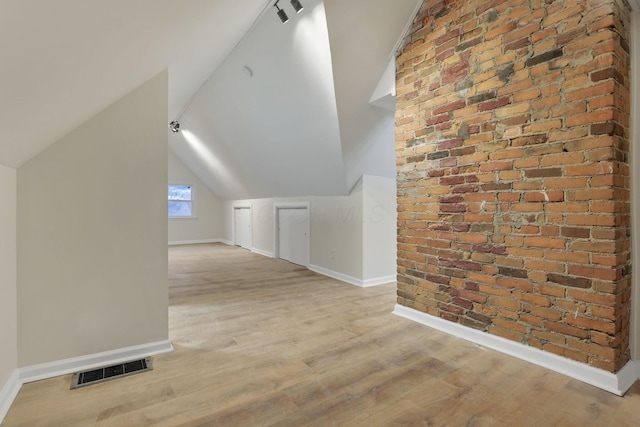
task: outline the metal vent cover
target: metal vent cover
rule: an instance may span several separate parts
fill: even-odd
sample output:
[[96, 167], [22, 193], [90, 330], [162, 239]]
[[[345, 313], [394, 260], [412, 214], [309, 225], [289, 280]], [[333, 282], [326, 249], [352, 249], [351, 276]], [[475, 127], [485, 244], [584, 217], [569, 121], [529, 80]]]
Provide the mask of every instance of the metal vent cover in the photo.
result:
[[150, 358], [145, 358], [143, 359], [135, 360], [113, 365], [102, 367], [80, 372], [74, 374], [72, 378], [71, 387], [72, 390], [78, 388], [106, 381], [113, 379], [153, 370], [153, 367]]

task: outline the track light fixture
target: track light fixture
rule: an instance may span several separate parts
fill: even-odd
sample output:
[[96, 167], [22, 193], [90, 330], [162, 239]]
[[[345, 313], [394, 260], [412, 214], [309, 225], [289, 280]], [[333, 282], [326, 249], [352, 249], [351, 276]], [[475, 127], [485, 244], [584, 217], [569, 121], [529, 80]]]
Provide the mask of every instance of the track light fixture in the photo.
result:
[[170, 122], [169, 126], [170, 130], [174, 133], [178, 133], [180, 130], [180, 124], [178, 121], [174, 120], [175, 121]]
[[289, 19], [285, 11], [279, 8], [278, 4], [279, 0], [277, 0], [274, 5], [274, 8], [275, 6], [277, 10], [277, 14], [281, 20], [283, 24], [287, 22], [288, 22]]
[[291, 0], [291, 4], [297, 13], [300, 13], [303, 9], [303, 7], [299, 0]]

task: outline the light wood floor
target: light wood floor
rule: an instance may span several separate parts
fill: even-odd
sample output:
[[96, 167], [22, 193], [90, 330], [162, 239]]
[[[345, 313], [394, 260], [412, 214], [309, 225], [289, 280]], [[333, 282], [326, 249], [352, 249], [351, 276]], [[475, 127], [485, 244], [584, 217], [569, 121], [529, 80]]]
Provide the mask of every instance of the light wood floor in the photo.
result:
[[362, 289], [321, 276], [281, 260], [274, 260], [223, 245], [170, 247], [170, 336], [176, 352], [154, 357], [154, 371], [70, 391], [71, 375], [24, 385], [8, 415], [3, 426], [430, 426], [640, 426], [640, 384], [636, 384], [624, 399], [536, 366], [440, 333], [391, 314], [395, 300], [393, 285]]

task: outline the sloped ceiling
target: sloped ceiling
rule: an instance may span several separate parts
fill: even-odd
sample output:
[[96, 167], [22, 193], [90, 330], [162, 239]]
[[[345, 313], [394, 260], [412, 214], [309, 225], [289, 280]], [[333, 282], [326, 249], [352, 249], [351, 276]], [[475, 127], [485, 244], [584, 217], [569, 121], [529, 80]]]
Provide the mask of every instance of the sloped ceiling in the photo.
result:
[[267, 10], [254, 28], [201, 88], [179, 118], [184, 132], [170, 136], [170, 147], [183, 162], [191, 168], [206, 185], [223, 199], [347, 194], [363, 174], [395, 177], [394, 134], [394, 112], [370, 106], [369, 101], [386, 69], [396, 44], [411, 20], [420, 0], [325, 0], [302, 0], [305, 10], [296, 16], [286, 0], [280, 3], [292, 19], [283, 26], [273, 10]]
[[[183, 133], [177, 135], [172, 147], [188, 166], [196, 170], [203, 181], [225, 199], [234, 199], [283, 196], [343, 194], [347, 192], [343, 163], [328, 36], [323, 4], [306, 0], [304, 11], [283, 26], [274, 12], [267, 13], [252, 32], [228, 58], [199, 92], [181, 118]], [[202, 173], [207, 166], [208, 173]]]
[[169, 67], [170, 89], [170, 113], [176, 115], [201, 84], [234, 48], [270, 1], [261, 0], [22, 0], [0, 0], [0, 129], [0, 163], [16, 168], [106, 107], [163, 70]]
[[284, 26], [277, 18], [272, 0], [55, 0], [0, 0], [0, 52], [2, 59], [0, 73], [0, 162], [15, 169], [69, 132], [164, 69], [169, 68], [169, 120], [179, 117], [185, 131], [170, 137], [170, 147], [221, 199], [346, 194], [363, 174], [393, 176], [395, 172], [393, 149], [393, 113], [369, 105], [369, 100], [386, 68], [393, 50], [421, 0], [301, 0], [306, 9], [297, 16], [287, 0], [279, 1], [292, 19]]

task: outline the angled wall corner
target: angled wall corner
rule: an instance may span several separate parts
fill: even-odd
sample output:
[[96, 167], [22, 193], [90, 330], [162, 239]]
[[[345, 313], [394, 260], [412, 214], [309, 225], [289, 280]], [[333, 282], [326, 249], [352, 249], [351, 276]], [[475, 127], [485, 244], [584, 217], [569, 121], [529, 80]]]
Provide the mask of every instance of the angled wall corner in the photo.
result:
[[77, 357], [168, 339], [167, 230], [167, 75], [166, 70], [108, 107], [19, 168], [17, 181], [18, 241], [18, 360], [21, 367]]
[[372, 285], [392, 282], [396, 282], [396, 269], [397, 255], [396, 246], [397, 232], [396, 223], [397, 217], [396, 182], [394, 178], [365, 175], [363, 180], [363, 279], [365, 284]]
[[395, 57], [392, 57], [369, 101], [371, 105], [390, 111], [395, 112], [396, 104], [396, 68]]

